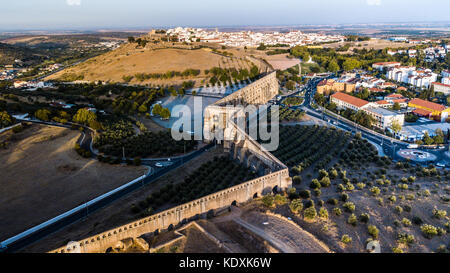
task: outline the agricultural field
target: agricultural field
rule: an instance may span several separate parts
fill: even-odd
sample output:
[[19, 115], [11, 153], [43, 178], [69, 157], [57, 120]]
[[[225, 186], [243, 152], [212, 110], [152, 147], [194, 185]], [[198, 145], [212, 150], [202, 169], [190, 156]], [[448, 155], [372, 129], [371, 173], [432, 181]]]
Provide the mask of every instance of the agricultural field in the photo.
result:
[[[169, 130], [160, 131], [156, 133], [149, 131], [140, 131], [138, 135], [133, 125], [130, 121], [119, 120], [121, 121], [106, 125], [103, 131], [95, 138], [94, 147], [107, 156], [121, 157], [124, 149], [127, 158], [132, 158], [139, 157], [144, 158], [155, 157], [172, 156], [190, 152], [196, 147], [197, 142], [193, 140], [189, 141], [176, 141], [172, 138]], [[144, 125], [141, 129], [147, 129]]]
[[[280, 195], [263, 197], [263, 202], [266, 207], [275, 212], [291, 218], [300, 226], [323, 242], [332, 250], [338, 252], [365, 252], [366, 244], [372, 239], [380, 242], [382, 252], [448, 252], [450, 240], [447, 233], [450, 231], [448, 209], [450, 189], [448, 183], [450, 176], [448, 171], [436, 169], [434, 166], [424, 167], [415, 166], [408, 162], [393, 163], [388, 157], [379, 157], [374, 147], [358, 135], [354, 136], [331, 129], [313, 126], [293, 126], [289, 128], [282, 127], [280, 134], [280, 149], [274, 152], [277, 157], [290, 167], [293, 178], [294, 189]], [[327, 150], [328, 156], [318, 156]], [[314, 139], [316, 144], [309, 143], [308, 139]], [[320, 139], [333, 141], [331, 144]]]

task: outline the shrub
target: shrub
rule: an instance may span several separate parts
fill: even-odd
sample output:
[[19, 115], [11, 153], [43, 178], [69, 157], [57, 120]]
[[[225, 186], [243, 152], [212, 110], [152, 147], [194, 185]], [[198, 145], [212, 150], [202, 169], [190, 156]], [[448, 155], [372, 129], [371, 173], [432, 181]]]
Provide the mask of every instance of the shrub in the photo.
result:
[[272, 207], [274, 204], [274, 197], [271, 195], [265, 195], [262, 199], [262, 201], [264, 205], [264, 206], [268, 207]]
[[395, 209], [396, 213], [401, 214], [403, 212], [403, 208], [400, 206], [396, 206]]
[[311, 197], [311, 192], [308, 190], [300, 190], [299, 192], [299, 196], [304, 199], [307, 199]]
[[355, 188], [353, 184], [351, 183], [347, 183], [346, 186], [346, 190], [351, 191], [353, 191]]
[[368, 233], [375, 239], [379, 238], [378, 237], [379, 231], [376, 226], [372, 225], [369, 225], [368, 228]]
[[406, 218], [403, 218], [401, 222], [402, 222], [403, 225], [407, 227], [407, 226], [411, 226], [412, 224], [410, 220]]
[[355, 185], [361, 190], [365, 188], [366, 184], [365, 184], [361, 182], [360, 182]]
[[347, 223], [350, 224], [354, 226], [356, 226], [357, 222], [357, 217], [353, 214], [351, 214], [348, 218]]
[[434, 208], [432, 212], [433, 216], [434, 217], [438, 219], [440, 219], [445, 218], [445, 217], [447, 213], [445, 210], [439, 210], [436, 208]]
[[431, 225], [427, 224], [424, 224], [420, 227], [423, 234], [426, 238], [430, 239], [435, 236], [438, 235], [438, 229], [435, 227]]
[[320, 183], [317, 179], [313, 179], [311, 182], [310, 187], [312, 189], [319, 189], [321, 188], [321, 184]]
[[327, 187], [331, 186], [331, 182], [329, 177], [327, 176], [325, 177], [323, 177], [320, 181], [321, 186], [323, 187]]
[[370, 193], [371, 192], [373, 196], [378, 196], [380, 193], [381, 192], [379, 188], [377, 187], [373, 187], [370, 189]]
[[321, 218], [328, 219], [328, 215], [329, 217], [327, 209], [323, 207], [321, 207], [319, 211], [319, 217]]
[[412, 220], [412, 224], [413, 223], [416, 225], [421, 225], [423, 222], [421, 218], [416, 216], [413, 216]]
[[397, 247], [392, 247], [392, 252], [395, 253], [403, 253], [403, 250], [401, 248]]
[[317, 216], [317, 212], [314, 206], [312, 206], [304, 210], [304, 217], [311, 220], [313, 219]]
[[289, 207], [293, 213], [296, 213], [294, 214], [301, 212], [303, 209], [303, 204], [301, 200], [299, 199], [294, 199], [289, 205]]
[[395, 203], [396, 201], [396, 197], [393, 195], [388, 198], [388, 199], [391, 203]]
[[341, 237], [341, 242], [345, 244], [348, 244], [352, 242], [352, 238], [348, 235], [346, 234]]
[[322, 192], [321, 191], [320, 189], [314, 189], [314, 195], [318, 197], [320, 196]]
[[411, 208], [412, 210], [411, 206], [407, 205], [404, 205], [403, 208], [405, 212], [411, 212]]
[[347, 202], [343, 204], [343, 206], [347, 212], [353, 212], [355, 210], [355, 206], [353, 202]]
[[296, 186], [297, 185], [301, 184], [302, 181], [301, 176], [294, 176], [293, 178], [293, 182]]
[[379, 197], [375, 199], [377, 200], [379, 205], [382, 206], [383, 206], [384, 202], [383, 198], [382, 197]]
[[348, 194], [344, 193], [342, 194], [341, 195], [341, 201], [346, 202], [349, 198]]
[[274, 201], [276, 205], [283, 205], [287, 203], [287, 198], [285, 196], [278, 194], [276, 194], [274, 198]]
[[363, 223], [368, 223], [369, 219], [370, 219], [370, 215], [369, 215], [365, 213], [361, 214], [359, 217], [359, 221]]
[[139, 157], [135, 157], [133, 160], [133, 164], [136, 166], [140, 166], [141, 164], [141, 158]]
[[409, 245], [414, 244], [415, 240], [415, 237], [412, 235], [405, 233], [401, 233], [397, 236], [397, 240], [398, 242], [409, 246]]
[[345, 188], [343, 184], [338, 184], [337, 189], [340, 193], [341, 192], [345, 190]]
[[331, 205], [338, 205], [338, 200], [335, 198], [331, 198], [327, 200], [327, 203]]

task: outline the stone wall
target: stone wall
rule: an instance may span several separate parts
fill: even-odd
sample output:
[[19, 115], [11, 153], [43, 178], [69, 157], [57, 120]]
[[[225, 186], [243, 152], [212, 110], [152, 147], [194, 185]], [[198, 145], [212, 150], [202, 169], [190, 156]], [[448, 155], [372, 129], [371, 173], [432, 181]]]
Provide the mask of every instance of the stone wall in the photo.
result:
[[244, 183], [203, 197], [199, 199], [180, 205], [159, 213], [101, 233], [91, 237], [78, 241], [76, 248], [74, 243], [71, 244], [72, 248], [69, 249], [65, 246], [52, 251], [52, 253], [69, 253], [76, 249], [84, 253], [93, 253], [104, 252], [110, 247], [114, 246], [117, 242], [127, 238], [135, 238], [147, 233], [175, 228], [177, 225], [186, 223], [187, 221], [196, 219], [200, 217], [204, 217], [209, 213], [213, 213], [223, 209], [227, 209], [232, 205], [246, 202], [256, 197], [272, 192], [272, 190], [289, 188], [291, 184], [291, 180], [287, 168]]

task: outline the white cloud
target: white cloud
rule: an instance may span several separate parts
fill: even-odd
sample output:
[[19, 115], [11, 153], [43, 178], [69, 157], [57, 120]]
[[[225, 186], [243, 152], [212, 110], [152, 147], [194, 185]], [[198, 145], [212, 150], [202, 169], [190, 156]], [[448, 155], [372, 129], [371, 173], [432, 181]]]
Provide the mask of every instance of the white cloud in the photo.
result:
[[81, 0], [66, 0], [67, 5], [72, 6], [80, 6], [81, 4]]
[[381, 4], [381, 0], [366, 0], [367, 4], [370, 6], [380, 6]]

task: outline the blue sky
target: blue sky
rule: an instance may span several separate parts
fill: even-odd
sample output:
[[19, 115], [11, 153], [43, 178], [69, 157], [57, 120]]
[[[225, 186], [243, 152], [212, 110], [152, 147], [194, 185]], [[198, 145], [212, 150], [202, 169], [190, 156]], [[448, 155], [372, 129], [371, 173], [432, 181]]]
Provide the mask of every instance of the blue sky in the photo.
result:
[[0, 0], [0, 29], [5, 30], [32, 29], [80, 29], [149, 27], [156, 26], [231, 26], [254, 25], [285, 25], [308, 24], [371, 23], [450, 21], [450, 0], [295, 0], [156, 0], [6, 0]]

